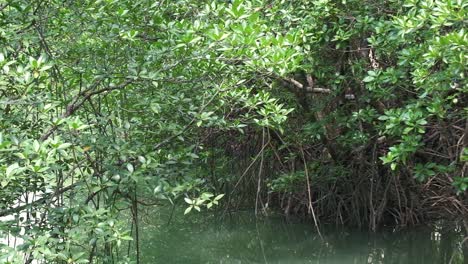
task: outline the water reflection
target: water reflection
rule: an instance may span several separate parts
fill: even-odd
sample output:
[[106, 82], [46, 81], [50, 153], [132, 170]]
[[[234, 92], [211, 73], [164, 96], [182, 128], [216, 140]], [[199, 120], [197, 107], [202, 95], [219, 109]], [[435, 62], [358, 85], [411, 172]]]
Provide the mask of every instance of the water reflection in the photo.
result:
[[461, 244], [462, 237], [460, 228], [450, 225], [413, 228], [409, 230], [398, 230], [391, 229], [373, 233], [354, 230], [340, 230], [328, 227], [323, 230], [324, 240], [319, 237], [311, 224], [294, 221], [287, 221], [278, 217], [256, 220], [251, 213], [236, 214], [236, 216], [223, 218], [194, 216], [184, 217], [181, 213], [177, 213], [171, 224], [166, 225], [167, 215], [151, 213], [144, 219], [142, 249], [143, 263], [224, 263], [228, 264], [261, 263], [284, 263], [288, 264], [301, 263], [328, 264], [368, 263], [399, 264], [445, 264], [450, 263], [454, 264], [463, 263]]

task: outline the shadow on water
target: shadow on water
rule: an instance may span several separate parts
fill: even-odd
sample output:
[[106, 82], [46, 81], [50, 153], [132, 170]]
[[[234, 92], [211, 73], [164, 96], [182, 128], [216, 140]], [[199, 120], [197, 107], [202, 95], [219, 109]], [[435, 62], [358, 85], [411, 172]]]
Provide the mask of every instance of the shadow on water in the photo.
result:
[[324, 241], [321, 240], [312, 224], [292, 220], [286, 221], [280, 217], [272, 217], [256, 219], [252, 213], [242, 212], [232, 217], [223, 219], [215, 216], [202, 216], [194, 214], [184, 217], [182, 212], [176, 212], [171, 223], [167, 224], [168, 215], [163, 211], [159, 213], [152, 213], [144, 217], [142, 229], [142, 263], [234, 263], [238, 264], [249, 263], [284, 263], [288, 264], [301, 263], [328, 264], [368, 263], [397, 264], [455, 264], [464, 263], [461, 243], [463, 236], [460, 227], [454, 224], [446, 225], [435, 225], [401, 230], [389, 229], [376, 233], [330, 227], [323, 228]]

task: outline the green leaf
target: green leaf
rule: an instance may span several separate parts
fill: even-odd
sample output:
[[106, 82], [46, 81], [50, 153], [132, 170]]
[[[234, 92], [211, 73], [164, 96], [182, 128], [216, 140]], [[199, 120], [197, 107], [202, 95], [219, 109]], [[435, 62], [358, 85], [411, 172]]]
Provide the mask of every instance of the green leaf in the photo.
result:
[[155, 187], [154, 192], [154, 194], [157, 194], [162, 192], [162, 186], [161, 185], [157, 185], [159, 186]]
[[71, 146], [73, 144], [69, 143], [64, 143], [60, 145], [57, 149], [65, 149]]
[[127, 241], [132, 241], [133, 239], [133, 238], [127, 235], [123, 236], [121, 236], [120, 239]]
[[33, 143], [33, 148], [35, 152], [39, 152], [40, 148], [40, 144], [36, 139]]
[[216, 201], [221, 199], [221, 198], [225, 196], [225, 194], [221, 194], [217, 195], [214, 199], [215, 201], [216, 199]]
[[18, 170], [20, 167], [18, 163], [14, 163], [12, 164], [6, 168], [6, 177], [9, 178], [15, 174]]
[[131, 173], [135, 172], [134, 171], [134, 168], [132, 164], [130, 163], [128, 163], [127, 166], [127, 170]]
[[371, 82], [375, 80], [375, 77], [373, 76], [367, 76], [363, 79], [364, 80], [362, 81], [367, 83]]

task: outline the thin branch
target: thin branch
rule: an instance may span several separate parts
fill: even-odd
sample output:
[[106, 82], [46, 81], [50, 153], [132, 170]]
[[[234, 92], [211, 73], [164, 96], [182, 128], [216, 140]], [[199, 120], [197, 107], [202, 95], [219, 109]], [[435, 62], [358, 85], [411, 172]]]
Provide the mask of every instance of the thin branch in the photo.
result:
[[[188, 130], [197, 120], [197, 119], [195, 116], [180, 132], [173, 135], [167, 138], [155, 145], [154, 150], [156, 150], [167, 144], [176, 138], [180, 136]], [[199, 112], [199, 113], [203, 112], [208, 105], [210, 105], [219, 93], [221, 91], [217, 91], [210, 99], [207, 103], [202, 106]]]
[[2, 11], [10, 5], [10, 3], [6, 3], [0, 6], [0, 13]]
[[311, 190], [309, 176], [306, 159], [302, 145], [301, 144], [300, 149], [304, 165], [304, 170], [306, 179], [308, 195], [308, 209], [311, 214], [312, 214], [315, 226], [320, 238], [321, 238], [323, 242], [324, 239], [320, 231], [320, 230], [315, 212], [313, 208]]
[[[258, 176], [257, 189], [255, 205], [255, 215], [257, 215], [258, 211], [258, 202], [260, 197], [261, 187], [261, 178], [263, 170], [264, 158], [264, 151], [262, 151], [260, 163], [259, 168]], [[265, 128], [263, 128], [262, 131], [262, 146], [266, 145], [265, 144]], [[264, 213], [265, 212], [265, 208], [262, 201], [260, 201], [262, 205], [263, 209]], [[269, 138], [269, 140], [268, 143], [270, 140]]]
[[230, 194], [231, 197], [233, 193], [234, 193], [244, 177], [250, 169], [256, 162], [258, 158], [262, 155], [265, 149], [270, 142], [270, 138], [267, 143], [264, 145], [262, 147], [258, 154], [255, 156], [253, 160], [247, 168], [246, 168], [241, 176], [233, 188], [233, 189]]
[[[80, 182], [77, 182], [61, 189], [59, 189], [54, 192], [45, 194], [43, 197], [30, 203], [24, 204], [24, 205], [0, 211], [0, 217], [6, 216], [16, 212], [19, 212], [31, 206], [39, 205], [39, 204], [47, 202], [50, 199], [57, 196], [62, 194], [74, 188], [79, 185]], [[76, 168], [80, 167], [84, 162], [86, 160], [82, 160], [78, 162], [77, 162], [69, 172], [67, 176], [69, 176], [74, 172]]]
[[291, 83], [299, 89], [303, 89], [304, 87], [304, 85], [298, 81], [292, 78], [284, 78], [285, 81], [287, 81]]
[[294, 85], [296, 88], [301, 89], [305, 89], [306, 92], [321, 93], [331, 93], [331, 90], [326, 88], [317, 88], [309, 86], [304, 87], [304, 85], [298, 81], [292, 78], [283, 78], [283, 80], [288, 82]]
[[0, 217], [11, 215], [11, 214], [19, 212], [28, 208], [29, 207], [36, 206], [46, 202], [50, 199], [51, 199], [68, 191], [74, 188], [79, 185], [79, 182], [76, 183], [68, 186], [58, 190], [52, 193], [49, 193], [45, 195], [41, 198], [30, 203], [24, 204], [24, 205], [0, 211]]
[[[134, 80], [128, 79], [119, 85], [113, 87], [109, 87], [98, 90], [97, 91], [89, 92], [96, 88], [101, 82], [104, 78], [100, 78], [93, 83], [85, 92], [78, 94], [66, 108], [66, 112], [60, 118], [66, 118], [72, 115], [88, 100], [93, 96], [101, 93], [108, 92], [115, 90], [119, 90], [124, 88], [128, 85]], [[57, 129], [58, 127], [54, 125], [47, 132], [42, 135], [40, 139], [43, 141], [50, 137]]]

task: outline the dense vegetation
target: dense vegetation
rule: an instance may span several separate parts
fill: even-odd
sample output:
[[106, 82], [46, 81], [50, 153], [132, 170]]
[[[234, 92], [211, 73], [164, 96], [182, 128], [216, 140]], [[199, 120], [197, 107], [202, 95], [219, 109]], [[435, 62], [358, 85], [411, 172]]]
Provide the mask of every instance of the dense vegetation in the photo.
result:
[[31, 263], [33, 259], [47, 263], [127, 263], [139, 259], [139, 211], [148, 206], [183, 205], [188, 213], [222, 208], [227, 212], [253, 207], [258, 215], [278, 211], [311, 218], [312, 224], [327, 223], [361, 226], [375, 230], [384, 225], [413, 225], [440, 218], [468, 219], [468, 120], [466, 68], [468, 57], [467, 2], [462, 0], [374, 0], [220, 1], [81, 0], [77, 1], [40, 0], [0, 0], [0, 218], [0, 236], [12, 235], [22, 239], [19, 245], [0, 245], [0, 263]]

